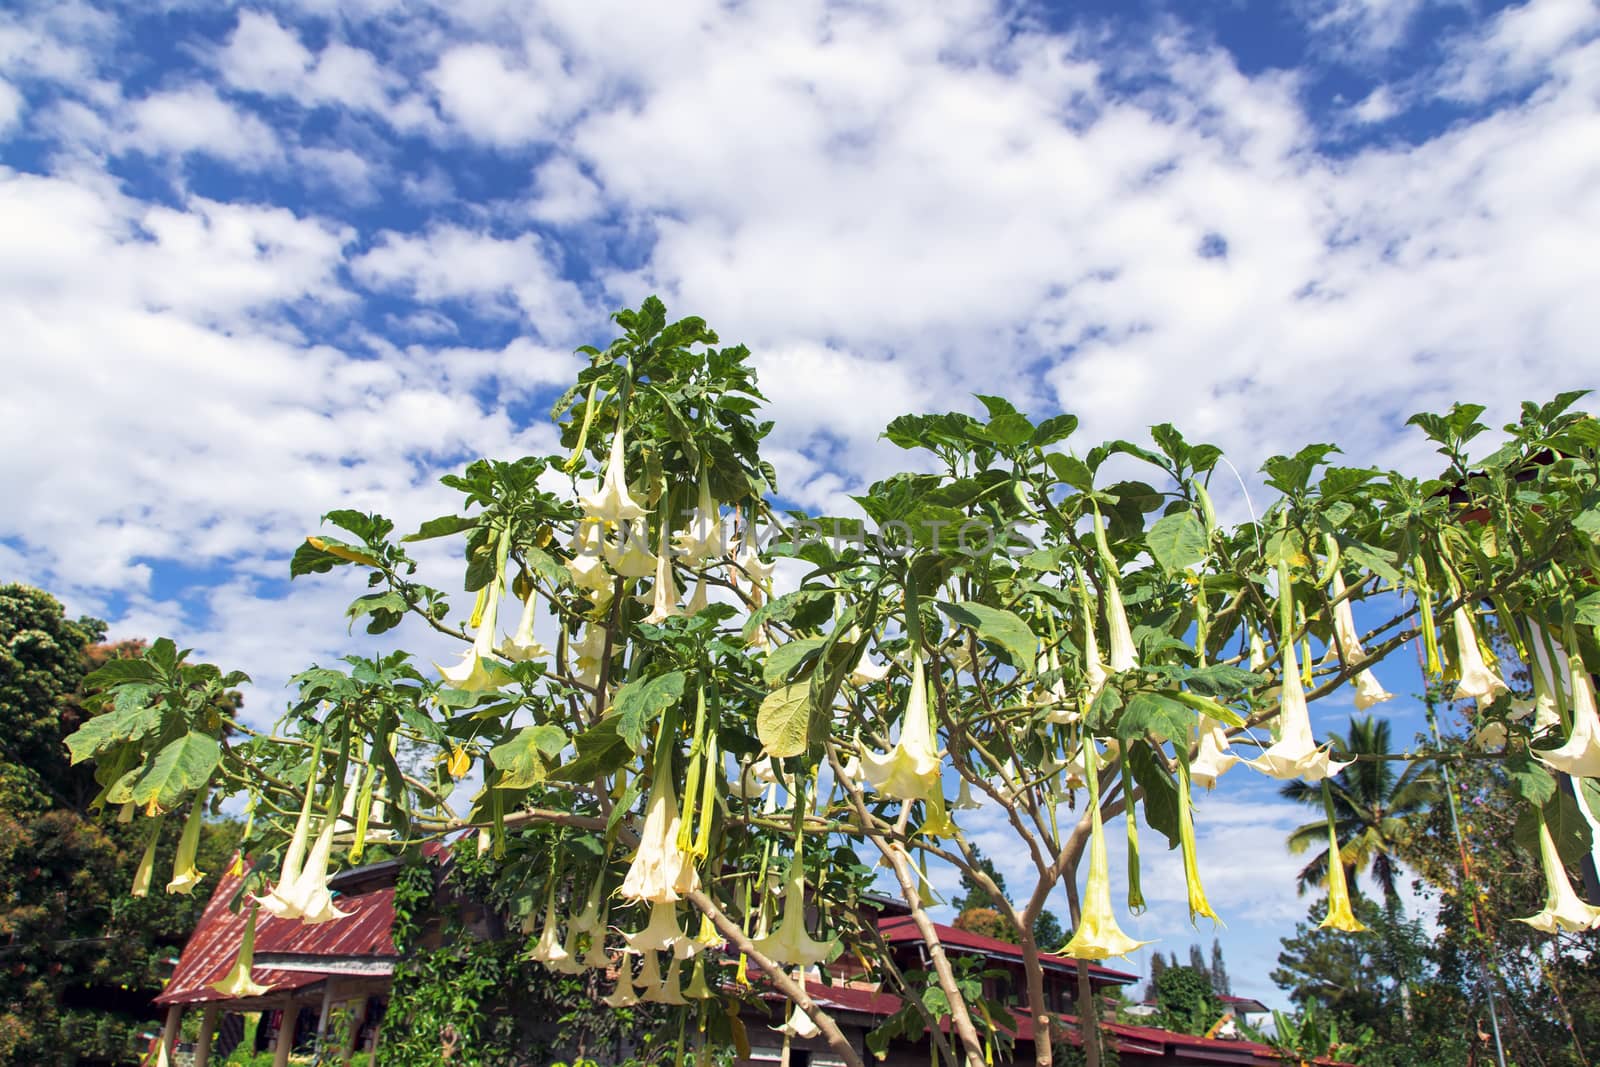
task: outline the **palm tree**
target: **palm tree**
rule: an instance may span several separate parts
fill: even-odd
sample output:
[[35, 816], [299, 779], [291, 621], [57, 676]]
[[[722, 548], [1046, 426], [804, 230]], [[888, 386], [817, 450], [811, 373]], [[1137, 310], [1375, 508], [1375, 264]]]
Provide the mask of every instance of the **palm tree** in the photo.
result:
[[[1420, 761], [1405, 762], [1397, 773], [1397, 760], [1382, 758], [1360, 759], [1329, 780], [1334, 808], [1335, 832], [1353, 892], [1356, 886], [1354, 875], [1369, 867], [1388, 904], [1397, 905], [1400, 865], [1415, 823], [1437, 796], [1437, 782]], [[1346, 738], [1335, 737], [1335, 748], [1343, 748], [1346, 755], [1392, 757], [1390, 723], [1370, 717], [1351, 720]], [[1299, 892], [1324, 881], [1328, 859], [1325, 817], [1296, 828], [1287, 839], [1291, 852], [1300, 854], [1322, 844], [1322, 850], [1299, 872]], [[1283, 796], [1323, 811], [1322, 787], [1295, 780], [1280, 789]]]

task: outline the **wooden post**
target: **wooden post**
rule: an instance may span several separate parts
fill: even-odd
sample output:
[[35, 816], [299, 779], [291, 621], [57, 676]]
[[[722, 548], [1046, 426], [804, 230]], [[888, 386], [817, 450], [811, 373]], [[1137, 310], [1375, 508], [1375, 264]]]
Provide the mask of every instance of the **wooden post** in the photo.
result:
[[351, 1062], [355, 1053], [358, 1049], [360, 1034], [365, 1019], [370, 997], [363, 996], [355, 999], [350, 1003], [354, 1005], [348, 1031], [345, 1040], [342, 1058], [341, 1062], [347, 1064]]
[[220, 1015], [220, 1006], [216, 1003], [206, 1003], [203, 1008], [200, 1030], [195, 1049], [193, 1067], [208, 1067], [213, 1038], [218, 1026]]
[[333, 1001], [333, 978], [325, 980], [314, 1040], [314, 1055], [320, 1060], [324, 1047], [325, 1038]]
[[298, 1011], [292, 1000], [286, 1001], [282, 1011], [281, 1021], [275, 1040], [272, 1067], [287, 1067], [289, 1056], [293, 1046], [295, 1026], [298, 1016]]
[[170, 1059], [173, 1054], [175, 1043], [181, 1032], [181, 1020], [184, 1007], [180, 1004], [173, 1004], [168, 1009], [161, 1037], [161, 1049], [165, 1055], [158, 1055], [157, 1063]]

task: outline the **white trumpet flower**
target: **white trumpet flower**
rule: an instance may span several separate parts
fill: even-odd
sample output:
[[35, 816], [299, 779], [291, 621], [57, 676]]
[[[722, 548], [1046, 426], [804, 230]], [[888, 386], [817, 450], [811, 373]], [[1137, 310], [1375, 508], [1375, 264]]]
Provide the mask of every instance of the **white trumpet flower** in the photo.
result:
[[588, 518], [604, 522], [614, 527], [626, 522], [639, 519], [647, 513], [630, 495], [626, 482], [624, 432], [619, 418], [619, 425], [613, 439], [607, 464], [600, 483], [595, 492], [580, 499], [580, 504]]
[[675, 576], [670, 552], [664, 550], [657, 555], [654, 583], [652, 611], [643, 619], [644, 623], [659, 624], [669, 618], [683, 614], [683, 610], [678, 604], [681, 594]]
[[1600, 909], [1584, 902], [1574, 891], [1548, 826], [1540, 813], [1539, 822], [1540, 852], [1541, 862], [1547, 885], [1547, 895], [1544, 909], [1536, 915], [1518, 919], [1543, 932], [1552, 935], [1562, 931], [1577, 932], [1600, 928]]
[[486, 599], [472, 647], [462, 654], [460, 662], [448, 668], [434, 663], [442, 678], [453, 688], [471, 692], [481, 692], [497, 688], [501, 681], [502, 670], [494, 657], [494, 642], [497, 631], [496, 618], [501, 588], [501, 577], [497, 572], [488, 585]]
[[679, 849], [678, 840], [681, 820], [668, 760], [658, 759], [637, 851], [621, 886], [620, 893], [626, 899], [655, 902], [671, 902], [699, 887], [699, 877], [691, 854]]
[[1114, 674], [1132, 670], [1138, 666], [1137, 653], [1121, 596], [1118, 581], [1119, 575], [1115, 560], [1109, 549], [1101, 516], [1096, 509], [1093, 518], [1094, 531], [1103, 577], [1103, 588], [1110, 639], [1109, 669]]
[[756, 950], [771, 960], [786, 965], [809, 966], [826, 962], [832, 955], [837, 945], [837, 938], [819, 942], [810, 936], [805, 925], [806, 909], [803, 861], [798, 851], [791, 861], [785, 883], [783, 913], [776, 930], [755, 941]]
[[1545, 751], [1534, 750], [1534, 754], [1550, 766], [1575, 777], [1600, 778], [1600, 716], [1597, 712], [1596, 694], [1591, 677], [1580, 656], [1574, 651], [1568, 654], [1570, 681], [1572, 725], [1567, 741], [1559, 748]]
[[691, 616], [697, 614], [709, 606], [708, 584], [704, 572], [700, 572], [697, 577], [694, 592], [685, 606], [685, 613]]
[[328, 886], [328, 870], [336, 820], [331, 818], [326, 820], [312, 846], [293, 893], [301, 910], [299, 917], [303, 923], [318, 924], [347, 917], [349, 913], [343, 912], [334, 907], [331, 892]]
[[741, 538], [739, 551], [734, 561], [749, 577], [753, 584], [760, 588], [764, 588], [770, 583], [777, 563], [766, 563], [761, 560], [753, 522], [746, 524]]
[[657, 566], [657, 557], [649, 551], [647, 527], [642, 520], [637, 519], [620, 526], [616, 542], [606, 542], [603, 547], [605, 559], [615, 573], [628, 578], [641, 578], [653, 575]]
[[[1337, 661], [1342, 649], [1343, 665], [1347, 668], [1354, 668], [1367, 659], [1368, 655], [1361, 644], [1346, 586], [1341, 573], [1336, 567], [1330, 585], [1335, 603], [1333, 608], [1335, 641], [1330, 642], [1322, 663]], [[1356, 690], [1355, 703], [1358, 710], [1366, 710], [1376, 704], [1392, 699], [1393, 695], [1387, 692], [1370, 670], [1362, 669], [1353, 676], [1352, 682]]]
[[676, 555], [691, 567], [698, 566], [723, 555], [725, 550], [725, 527], [716, 502], [712, 499], [707, 481], [702, 474], [699, 486], [697, 504], [691, 513], [687, 529], [676, 534], [673, 539]]
[[940, 757], [930, 718], [923, 664], [920, 656], [915, 656], [913, 664], [910, 692], [902, 720], [899, 740], [887, 754], [865, 752], [862, 757], [863, 773], [875, 790], [885, 796], [908, 801], [926, 799], [941, 788]]
[[1196, 757], [1190, 764], [1189, 772], [1191, 781], [1209, 790], [1214, 787], [1218, 778], [1238, 762], [1240, 758], [1230, 753], [1230, 744], [1221, 723], [1202, 714], [1198, 732], [1199, 748]]
[[974, 799], [971, 789], [971, 783], [963, 777], [959, 786], [957, 799], [950, 806], [951, 810], [977, 810], [982, 806]]
[[780, 1027], [771, 1027], [775, 1031], [803, 1039], [813, 1038], [820, 1034], [820, 1029], [807, 1013], [797, 1005], [792, 1006], [791, 1011], [785, 1023]]
[[273, 888], [266, 896], [254, 898], [268, 914], [281, 918], [298, 918], [302, 909], [295, 892], [300, 876], [308, 844], [312, 805], [312, 794], [309, 785], [290, 840], [285, 850], [278, 879]]
[[677, 918], [675, 904], [664, 901], [657, 901], [652, 904], [649, 921], [646, 926], [635, 932], [622, 934], [630, 950], [637, 953], [654, 952], [669, 952], [679, 958], [686, 958], [693, 954], [693, 943], [681, 927]]
[[499, 648], [500, 655], [513, 662], [521, 662], [548, 657], [551, 651], [534, 637], [534, 625], [537, 603], [537, 595], [530, 590], [528, 597], [524, 602], [517, 628], [513, 635], [503, 640]]
[[1509, 687], [1485, 662], [1472, 621], [1470, 613], [1464, 605], [1456, 608], [1452, 616], [1455, 631], [1458, 674], [1456, 694], [1458, 698], [1486, 698], [1490, 701], [1509, 691]]
[[630, 1007], [637, 1004], [640, 998], [633, 982], [631, 958], [624, 953], [618, 962], [618, 975], [616, 985], [612, 993], [602, 999], [605, 1004], [614, 1008]]
[[612, 589], [613, 577], [606, 567], [604, 561], [603, 524], [597, 520], [584, 519], [579, 522], [569, 546], [571, 557], [565, 564], [577, 587], [595, 594], [603, 594], [608, 597]]
[[1315, 782], [1339, 772], [1351, 763], [1332, 761], [1326, 746], [1318, 746], [1315, 741], [1298, 664], [1292, 642], [1282, 645], [1281, 681], [1278, 740], [1255, 760], [1245, 761], [1253, 768], [1274, 778], [1285, 780], [1302, 778], [1308, 782]]

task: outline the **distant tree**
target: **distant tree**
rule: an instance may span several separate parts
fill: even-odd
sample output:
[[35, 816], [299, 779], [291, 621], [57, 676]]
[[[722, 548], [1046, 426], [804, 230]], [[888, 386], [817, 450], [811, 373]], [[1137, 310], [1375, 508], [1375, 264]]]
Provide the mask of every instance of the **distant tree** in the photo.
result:
[[996, 909], [984, 907], [965, 909], [958, 915], [953, 924], [956, 928], [980, 935], [1011, 942], [1015, 941], [1015, 929], [1001, 915]]
[[1065, 931], [1057, 915], [1049, 910], [1042, 910], [1034, 923], [1031, 931], [1036, 945], [1041, 951], [1053, 951], [1062, 947], [1066, 939]]
[[[131, 826], [89, 818], [89, 808], [101, 789], [88, 768], [71, 766], [62, 739], [101, 708], [81, 695], [81, 682], [88, 670], [137, 646], [101, 644], [105, 624], [90, 618], [68, 620], [56, 599], [37, 589], [15, 584], [0, 586], [0, 1063], [45, 1067], [76, 1064], [82, 1059], [126, 1065], [137, 1061], [138, 1033], [157, 1021], [152, 1003], [206, 901], [208, 884], [186, 897], [163, 893], [164, 876], [144, 899], [127, 895], [146, 840]], [[198, 867], [214, 875], [223, 870], [235, 834], [212, 826], [203, 834]], [[180, 827], [167, 826], [157, 852], [157, 871], [170, 870]]]
[[1222, 1015], [1221, 1004], [1213, 990], [1209, 979], [1204, 973], [1188, 966], [1167, 966], [1153, 981], [1160, 1025], [1177, 1032], [1197, 1035], [1205, 1033]]
[[1212, 977], [1203, 950], [1199, 944], [1194, 943], [1189, 946], [1189, 955], [1188, 966], [1207, 979], [1208, 983], [1212, 983]]
[[1145, 1000], [1154, 1001], [1157, 996], [1157, 988], [1160, 977], [1169, 965], [1166, 960], [1158, 950], [1152, 955], [1151, 964], [1151, 973], [1149, 982], [1146, 989]]
[[[961, 894], [952, 899], [951, 904], [958, 913], [974, 909], [993, 908], [997, 901], [970, 873], [963, 872], [961, 879]], [[1006, 894], [1005, 878], [996, 870], [992, 860], [982, 854], [980, 850], [974, 847], [975, 866], [988, 875], [1003, 896]]]
[[1212, 949], [1209, 973], [1214, 991], [1221, 997], [1231, 996], [1231, 986], [1224, 961], [1223, 954], [1219, 939], [1214, 939]]

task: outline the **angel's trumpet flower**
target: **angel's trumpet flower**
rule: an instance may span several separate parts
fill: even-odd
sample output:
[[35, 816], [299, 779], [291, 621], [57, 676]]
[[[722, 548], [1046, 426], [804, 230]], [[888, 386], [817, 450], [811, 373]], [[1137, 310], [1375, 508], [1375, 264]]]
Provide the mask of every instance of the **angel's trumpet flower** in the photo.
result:
[[796, 1004], [792, 1006], [791, 1011], [786, 1021], [782, 1026], [770, 1028], [776, 1031], [794, 1037], [805, 1039], [816, 1037], [820, 1033], [820, 1029], [807, 1013]]
[[647, 526], [642, 520], [632, 520], [619, 528], [616, 541], [604, 543], [603, 550], [606, 561], [617, 575], [629, 578], [640, 578], [651, 576], [656, 570], [658, 563], [657, 557], [649, 550]]
[[709, 606], [709, 595], [706, 575], [702, 572], [698, 574], [693, 594], [685, 605], [684, 612], [689, 615], [695, 615], [702, 611]]
[[1199, 747], [1196, 757], [1190, 764], [1189, 774], [1192, 781], [1209, 790], [1214, 787], [1218, 778], [1238, 762], [1240, 758], [1229, 752], [1230, 744], [1221, 723], [1202, 714], [1198, 733]]
[[1049, 709], [1044, 716], [1044, 721], [1056, 725], [1067, 725], [1077, 721], [1081, 715], [1071, 700], [1062, 674], [1059, 656], [1055, 648], [1051, 648], [1047, 651], [1041, 651], [1038, 658], [1038, 668], [1041, 674], [1048, 672], [1054, 676], [1049, 686], [1044, 702]]
[[971, 791], [971, 784], [966, 778], [962, 778], [959, 786], [957, 799], [950, 806], [952, 810], [978, 810], [982, 805], [975, 800]]
[[270, 987], [253, 981], [251, 975], [259, 907], [252, 907], [247, 918], [235, 964], [228, 974], [210, 987], [225, 997], [232, 999], [262, 996], [268, 992]]
[[1138, 663], [1136, 649], [1122, 600], [1118, 581], [1119, 571], [1106, 539], [1103, 522], [1097, 508], [1093, 515], [1095, 537], [1103, 575], [1103, 588], [1110, 639], [1109, 668], [1112, 673], [1120, 673], [1137, 668]]
[[159, 816], [153, 822], [150, 836], [137, 868], [130, 893], [133, 897], [140, 898], [147, 896], [152, 883], [155, 858], [161, 829], [165, 816]]
[[709, 916], [702, 914], [698, 932], [690, 942], [690, 955], [698, 955], [709, 949], [719, 948], [725, 943], [725, 939], [719, 934]]
[[331, 817], [324, 823], [312, 845], [294, 891], [300, 904], [302, 923], [317, 924], [347, 917], [349, 913], [343, 912], [334, 907], [331, 892], [327, 883], [333, 838], [337, 820]]
[[1589, 905], [1577, 896], [1570, 883], [1563, 863], [1542, 811], [1536, 809], [1539, 831], [1541, 863], [1547, 884], [1547, 895], [1544, 909], [1536, 915], [1518, 919], [1549, 935], [1563, 931], [1576, 932], [1600, 928], [1600, 908]]
[[1087, 689], [1082, 706], [1087, 709], [1092, 707], [1103, 691], [1109, 679], [1110, 673], [1100, 654], [1097, 636], [1095, 611], [1087, 590], [1087, 586], [1080, 573], [1078, 581], [1083, 620], [1084, 655]]
[[696, 955], [690, 979], [683, 991], [686, 997], [699, 1000], [707, 1000], [715, 998], [717, 994], [713, 990], [708, 983], [706, 975], [706, 958], [704, 954]]
[[1198, 870], [1192, 808], [1192, 768], [1181, 758], [1178, 762], [1178, 817], [1180, 841], [1184, 866], [1189, 910], [1192, 925], [1202, 914], [1216, 922], [1220, 921], [1207, 899], [1200, 878]]
[[691, 567], [698, 566], [725, 554], [725, 530], [718, 506], [711, 496], [707, 480], [703, 472], [699, 481], [697, 505], [691, 513], [687, 529], [676, 534], [673, 539], [675, 554]]
[[657, 555], [655, 572], [652, 611], [643, 619], [645, 623], [658, 624], [669, 618], [683, 614], [683, 610], [679, 605], [681, 594], [675, 576], [670, 553], [664, 550]]
[[625, 952], [618, 961], [618, 975], [616, 985], [612, 993], [602, 999], [604, 1003], [613, 1008], [631, 1007], [639, 1002], [639, 996], [634, 984], [631, 958]]
[[624, 431], [620, 420], [613, 439], [607, 464], [600, 483], [595, 492], [580, 498], [580, 504], [587, 519], [604, 522], [614, 527], [643, 517], [647, 511], [630, 496], [626, 482]]
[[1094, 740], [1086, 736], [1082, 745], [1085, 764], [1085, 778], [1089, 791], [1088, 805], [1091, 822], [1088, 875], [1078, 925], [1071, 938], [1061, 950], [1061, 954], [1086, 960], [1101, 960], [1114, 956], [1126, 957], [1129, 953], [1150, 942], [1133, 939], [1121, 931], [1112, 909], [1108, 858], [1099, 803], [1097, 753]]
[[664, 745], [656, 760], [655, 772], [637, 851], [621, 886], [620, 893], [625, 899], [655, 902], [672, 902], [699, 886], [699, 878], [690, 854], [677, 846], [681, 819], [671, 775], [670, 753]]
[[513, 662], [521, 662], [548, 657], [551, 651], [534, 637], [534, 625], [537, 603], [537, 595], [530, 589], [522, 610], [516, 630], [513, 634], [502, 642], [499, 649], [500, 655]]
[[865, 752], [862, 757], [863, 773], [875, 790], [885, 796], [908, 801], [927, 798], [941, 789], [940, 758], [930, 718], [923, 664], [920, 655], [914, 656], [910, 691], [902, 721], [899, 740], [887, 754]]
[[776, 567], [776, 563], [766, 563], [762, 561], [752, 518], [751, 522], [746, 523], [741, 537], [739, 550], [735, 560], [737, 567], [745, 573], [758, 590], [765, 589], [770, 583]]
[[[307, 790], [293, 833], [284, 853], [277, 882], [267, 896], [254, 898], [268, 914], [280, 918], [298, 918], [303, 908], [296, 893], [308, 844], [313, 800], [311, 780], [308, 779]], [[315, 770], [320, 753], [320, 738], [313, 751], [312, 766]]]
[[1457, 698], [1471, 698], [1490, 701], [1509, 691], [1509, 687], [1485, 662], [1472, 621], [1471, 612], [1463, 605], [1457, 607], [1452, 616], [1455, 632], [1458, 674], [1456, 692]]
[[1532, 731], [1536, 736], [1552, 726], [1558, 726], [1561, 721], [1559, 710], [1553, 697], [1547, 675], [1537, 656], [1530, 656], [1528, 660], [1529, 671], [1532, 677], [1533, 695], [1531, 699], [1513, 699], [1509, 718], [1513, 720], [1521, 720], [1533, 715]]
[[572, 956], [560, 938], [559, 925], [556, 915], [554, 885], [548, 894], [540, 935], [534, 947], [528, 954], [528, 958], [534, 961], [553, 966], [563, 962]]
[[658, 1003], [681, 1006], [688, 1004], [681, 989], [681, 970], [682, 958], [674, 956], [671, 960], [666, 973], [661, 982], [647, 993], [644, 999]]
[[1327, 820], [1328, 840], [1327, 864], [1328, 916], [1319, 924], [1319, 928], [1331, 928], [1350, 933], [1367, 931], [1368, 927], [1354, 916], [1340, 847], [1337, 838], [1331, 791], [1328, 783], [1323, 781], [1323, 797]]
[[460, 662], [450, 667], [435, 665], [445, 682], [453, 688], [470, 692], [481, 692], [497, 688], [500, 683], [500, 667], [493, 657], [496, 628], [496, 619], [502, 581], [501, 573], [498, 569], [490, 580], [483, 598], [473, 646], [462, 654]]
[[173, 875], [166, 888], [166, 892], [186, 895], [206, 876], [195, 865], [203, 819], [204, 801], [204, 790], [196, 796], [181, 834], [175, 859]]
[[809, 966], [822, 963], [831, 957], [837, 945], [837, 938], [819, 942], [810, 936], [805, 926], [806, 914], [804, 867], [798, 847], [791, 861], [785, 883], [783, 913], [777, 928], [755, 942], [756, 951], [781, 964], [799, 966]]
[[[1333, 610], [1334, 618], [1335, 641], [1329, 644], [1323, 663], [1329, 662], [1343, 653], [1343, 664], [1348, 668], [1354, 668], [1367, 659], [1368, 655], [1361, 644], [1346, 586], [1340, 571], [1335, 566], [1331, 581], [1331, 590], [1335, 601]], [[1376, 704], [1392, 699], [1393, 695], [1387, 692], [1369, 669], [1361, 669], [1352, 678], [1356, 690], [1355, 703], [1358, 710], [1366, 710]]]
[[1589, 672], [1573, 644], [1568, 660], [1570, 676], [1572, 727], [1567, 741], [1558, 748], [1546, 751], [1535, 750], [1535, 755], [1551, 766], [1572, 776], [1586, 778], [1600, 778], [1600, 716], [1597, 712], [1596, 692]]
[[1281, 645], [1278, 740], [1255, 760], [1247, 761], [1251, 767], [1274, 778], [1289, 780], [1299, 778], [1315, 782], [1337, 773], [1350, 763], [1332, 761], [1326, 747], [1319, 747], [1315, 742], [1300, 672], [1292, 640], [1287, 640], [1288, 622], [1294, 617], [1288, 603], [1292, 588], [1287, 565], [1279, 564], [1279, 585], [1286, 638]]
[[890, 667], [887, 663], [881, 664], [874, 662], [863, 652], [849, 675], [850, 684], [858, 688], [863, 688], [867, 686], [884, 680], [888, 675]]
[[597, 520], [584, 519], [579, 521], [569, 548], [572, 557], [564, 563], [577, 587], [595, 594], [603, 594], [608, 597], [612, 589], [613, 577], [606, 567], [604, 561], [604, 543], [602, 535], [602, 523]]
[[668, 952], [679, 958], [688, 958], [694, 951], [692, 941], [684, 932], [677, 918], [675, 904], [665, 901], [657, 901], [652, 904], [648, 925], [635, 932], [623, 934], [630, 950], [638, 953], [655, 952]]

